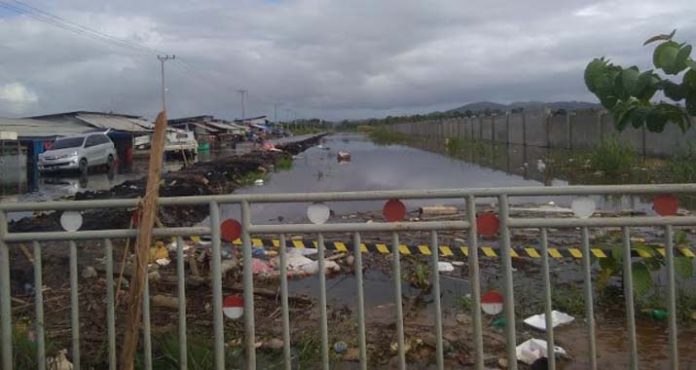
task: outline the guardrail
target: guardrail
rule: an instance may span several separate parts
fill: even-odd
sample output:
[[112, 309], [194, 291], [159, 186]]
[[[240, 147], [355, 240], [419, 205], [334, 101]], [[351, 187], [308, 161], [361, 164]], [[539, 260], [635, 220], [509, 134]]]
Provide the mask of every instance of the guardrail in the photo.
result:
[[[400, 250], [399, 232], [415, 230], [431, 232], [432, 289], [434, 302], [437, 368], [444, 368], [440, 287], [438, 263], [440, 253], [438, 231], [459, 230], [468, 233], [468, 260], [472, 288], [472, 316], [475, 369], [484, 369], [477, 221], [476, 199], [494, 197], [497, 201], [503, 284], [506, 349], [509, 369], [517, 369], [515, 316], [510, 231], [514, 228], [535, 228], [540, 230], [541, 257], [548, 346], [554, 348], [554, 335], [551, 323], [551, 288], [549, 268], [548, 228], [581, 228], [585, 310], [588, 335], [588, 358], [591, 369], [597, 369], [589, 228], [622, 227], [624, 256], [631, 253], [630, 227], [655, 226], [664, 228], [666, 254], [670, 369], [678, 369], [676, 305], [673, 226], [695, 226], [695, 216], [664, 216], [589, 218], [516, 218], [509, 215], [509, 198], [518, 196], [696, 194], [696, 184], [539, 187], [325, 193], [228, 195], [160, 198], [160, 206], [208, 205], [210, 213], [210, 226], [156, 228], [153, 234], [157, 237], [177, 237], [178, 310], [180, 357], [180, 367], [185, 370], [187, 359], [185, 285], [182, 237], [208, 235], [212, 238], [212, 305], [215, 363], [216, 369], [225, 369], [221, 261], [220, 205], [237, 203], [241, 208], [241, 235], [243, 250], [244, 323], [247, 368], [256, 369], [255, 327], [252, 266], [252, 234], [279, 234], [280, 246], [280, 277], [285, 364], [287, 369], [291, 367], [290, 332], [286, 262], [286, 233], [317, 233], [319, 271], [324, 271], [324, 232], [352, 232], [356, 282], [359, 349], [361, 368], [367, 369], [367, 352], [361, 246], [361, 232], [392, 232], [392, 251]], [[0, 204], [0, 339], [3, 369], [13, 369], [12, 324], [9, 248], [18, 242], [33, 241], [34, 259], [36, 340], [39, 369], [45, 369], [45, 343], [42, 280], [41, 241], [69, 240], [71, 307], [72, 360], [76, 370], [80, 368], [80, 338], [78, 301], [77, 240], [103, 240], [106, 269], [107, 328], [109, 368], [116, 369], [116, 337], [114, 308], [113, 249], [111, 238], [134, 238], [137, 231], [125, 229], [17, 233], [8, 231], [8, 213], [31, 211], [69, 211], [106, 208], [134, 208], [138, 199], [116, 199], [109, 200], [66, 201]], [[299, 203], [402, 199], [441, 199], [457, 198], [466, 200], [467, 220], [453, 221], [302, 224], [261, 225], [252, 223], [251, 203]], [[625, 300], [631, 369], [638, 369], [638, 361], [631, 263], [624, 263]], [[324, 369], [329, 369], [328, 327], [325, 274], [318, 273], [321, 344], [321, 362]], [[406, 369], [401, 278], [394, 278], [395, 310], [399, 366]], [[143, 346], [146, 369], [152, 369], [152, 353], [149, 298], [143, 304]], [[392, 253], [392, 276], [401, 277], [400, 253]], [[549, 356], [549, 369], [556, 369], [555, 357]], [[149, 297], [149, 289], [146, 283], [144, 297]]]

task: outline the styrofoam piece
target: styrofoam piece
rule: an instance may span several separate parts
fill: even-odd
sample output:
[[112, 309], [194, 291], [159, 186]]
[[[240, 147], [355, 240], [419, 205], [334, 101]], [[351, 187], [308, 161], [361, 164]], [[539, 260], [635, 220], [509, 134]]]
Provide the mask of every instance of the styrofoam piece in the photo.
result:
[[[541, 314], [533, 315], [525, 319], [524, 322], [528, 325], [534, 328], [539, 330], [546, 331], [546, 321], [545, 314], [543, 313]], [[554, 328], [560, 325], [566, 324], [574, 321], [574, 317], [565, 313], [559, 311], [553, 310], [551, 314], [552, 318], [552, 325]]]

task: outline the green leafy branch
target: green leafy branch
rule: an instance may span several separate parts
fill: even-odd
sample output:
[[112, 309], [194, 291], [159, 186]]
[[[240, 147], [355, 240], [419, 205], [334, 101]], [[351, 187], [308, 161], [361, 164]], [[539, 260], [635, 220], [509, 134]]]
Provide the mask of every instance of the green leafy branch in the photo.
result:
[[[613, 64], [603, 57], [594, 59], [586, 67], [584, 77], [587, 88], [597, 96], [603, 106], [611, 112], [617, 129], [622, 131], [630, 124], [635, 128], [645, 127], [652, 132], [662, 132], [669, 121], [676, 124], [685, 132], [691, 125], [690, 115], [696, 115], [696, 62], [691, 57], [692, 45], [671, 40], [676, 30], [670, 34], [654, 36], [647, 40], [644, 45], [659, 41], [662, 41], [655, 49], [653, 55], [653, 66], [667, 75], [677, 76], [683, 73], [681, 83], [668, 78], [663, 78], [652, 70], [641, 72], [637, 66], [625, 68]], [[671, 99], [672, 102], [663, 101], [653, 102], [653, 98], [659, 90], [665, 97]], [[681, 106], [682, 100], [685, 106]]]

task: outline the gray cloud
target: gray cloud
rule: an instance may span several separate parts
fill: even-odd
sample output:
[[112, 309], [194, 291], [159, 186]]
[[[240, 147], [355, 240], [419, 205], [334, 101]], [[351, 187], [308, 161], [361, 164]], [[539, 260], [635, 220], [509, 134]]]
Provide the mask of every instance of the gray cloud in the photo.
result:
[[[696, 5], [694, 1], [553, 1], [547, 0], [516, 2], [498, 0], [483, 2], [394, 0], [341, 2], [324, 0], [266, 1], [121, 1], [110, 4], [83, 0], [53, 2], [32, 0], [34, 6], [102, 32], [178, 56], [176, 61], [167, 63], [169, 116], [210, 113], [229, 118], [240, 116], [238, 88], [249, 89], [248, 114], [272, 114], [274, 102], [280, 104], [280, 119], [289, 113], [302, 117], [317, 116], [330, 119], [352, 118], [431, 111], [479, 100], [497, 101], [591, 99], [582, 81], [582, 69], [591, 58], [604, 55], [620, 63], [649, 67], [651, 48], [640, 46], [647, 37], [677, 28], [679, 40], [696, 40], [696, 27], [692, 20]], [[154, 52], [123, 48], [72, 33], [0, 8], [0, 45], [3, 51], [0, 66], [0, 86], [23, 86], [33, 101], [19, 105], [0, 101], [0, 115], [23, 115], [77, 109], [129, 112], [153, 117], [159, 108], [159, 65]]]

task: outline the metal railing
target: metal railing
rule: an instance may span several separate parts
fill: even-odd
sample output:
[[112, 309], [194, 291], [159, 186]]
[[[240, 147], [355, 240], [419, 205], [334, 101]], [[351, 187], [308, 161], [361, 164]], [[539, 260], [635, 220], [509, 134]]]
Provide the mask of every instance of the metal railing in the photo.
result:
[[[597, 369], [589, 233], [589, 228], [622, 227], [624, 256], [629, 256], [631, 247], [630, 227], [655, 226], [664, 228], [668, 295], [669, 356], [671, 370], [678, 368], [675, 274], [673, 244], [673, 226], [696, 226], [696, 216], [659, 216], [592, 218], [518, 218], [510, 216], [509, 198], [522, 196], [696, 194], [696, 184], [667, 185], [535, 187], [326, 193], [225, 195], [160, 198], [160, 206], [180, 206], [209, 205], [210, 226], [156, 228], [154, 237], [176, 237], [180, 368], [187, 367], [187, 341], [183, 236], [211, 235], [212, 241], [211, 275], [213, 303], [212, 307], [215, 363], [216, 369], [225, 369], [221, 257], [220, 205], [235, 204], [240, 205], [243, 245], [244, 328], [247, 368], [256, 369], [255, 326], [252, 265], [252, 234], [276, 234], [280, 236], [280, 281], [285, 368], [291, 368], [290, 320], [289, 316], [286, 241], [289, 233], [315, 233], [317, 238], [319, 272], [324, 271], [324, 234], [331, 232], [352, 232], [356, 282], [359, 355], [362, 370], [368, 367], [361, 245], [361, 232], [392, 232], [392, 252], [400, 250], [399, 231], [426, 231], [431, 233], [432, 296], [434, 300], [437, 368], [444, 368], [440, 282], [438, 263], [440, 253], [438, 231], [457, 230], [468, 233], [468, 260], [471, 286], [474, 359], [476, 369], [484, 369], [484, 348], [480, 300], [481, 296], [476, 215], [476, 200], [483, 198], [497, 198], [503, 283], [506, 350], [509, 369], [517, 369], [515, 315], [510, 230], [517, 228], [534, 228], [539, 230], [548, 348], [554, 348], [548, 244], [548, 229], [581, 228], [585, 309], [588, 337], [588, 358], [591, 369]], [[86, 210], [110, 208], [133, 208], [138, 204], [136, 199], [62, 201], [33, 203], [0, 203], [0, 339], [3, 369], [13, 369], [12, 319], [9, 248], [20, 242], [33, 242], [34, 259], [36, 344], [39, 369], [45, 369], [45, 343], [42, 280], [42, 241], [69, 240], [72, 360], [76, 369], [80, 369], [80, 340], [78, 298], [77, 240], [103, 240], [106, 269], [107, 333], [109, 368], [116, 369], [116, 340], [113, 279], [113, 238], [134, 238], [136, 230], [115, 229], [62, 232], [8, 232], [8, 214], [12, 212]], [[462, 199], [466, 201], [467, 220], [440, 221], [262, 225], [252, 223], [251, 203], [298, 203], [395, 199]], [[392, 267], [399, 366], [405, 369], [404, 316], [402, 309], [400, 253], [393, 253]], [[631, 369], [638, 369], [638, 361], [631, 263], [624, 263], [625, 303]], [[321, 345], [321, 362], [324, 369], [329, 369], [329, 336], [325, 274], [318, 273]], [[152, 369], [152, 353], [149, 299], [144, 299], [143, 327], [144, 368]], [[549, 369], [556, 369], [555, 356], [549, 356]], [[145, 297], [149, 297], [149, 288], [146, 283]]]

